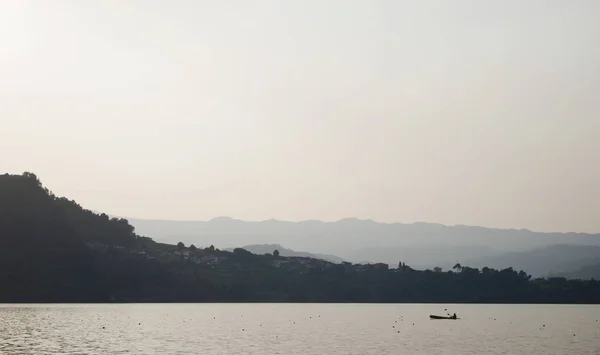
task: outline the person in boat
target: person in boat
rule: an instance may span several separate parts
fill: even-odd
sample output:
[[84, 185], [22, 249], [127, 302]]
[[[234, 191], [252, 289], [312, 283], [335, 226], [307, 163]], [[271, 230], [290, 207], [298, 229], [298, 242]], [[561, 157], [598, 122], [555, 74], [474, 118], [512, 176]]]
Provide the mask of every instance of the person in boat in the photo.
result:
[[455, 312], [451, 317], [453, 319], [457, 319], [457, 316]]

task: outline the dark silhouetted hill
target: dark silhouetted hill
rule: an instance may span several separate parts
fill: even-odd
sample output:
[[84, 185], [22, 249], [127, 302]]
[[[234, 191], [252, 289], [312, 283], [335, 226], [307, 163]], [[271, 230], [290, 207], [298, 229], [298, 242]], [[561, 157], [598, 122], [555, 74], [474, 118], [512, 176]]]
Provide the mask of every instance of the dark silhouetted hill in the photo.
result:
[[[241, 248], [249, 251], [254, 254], [261, 255], [268, 254], [272, 254], [276, 250], [278, 250], [281, 256], [288, 257], [299, 257], [310, 258], [328, 261], [334, 263], [340, 263], [344, 261], [343, 259], [333, 255], [314, 253], [294, 251], [294, 250], [285, 248], [278, 244], [263, 244], [259, 245], [248, 245], [241, 247]], [[229, 251], [234, 251], [230, 247]]]
[[83, 208], [73, 201], [55, 196], [43, 186], [34, 174], [26, 173], [22, 175], [0, 175], [0, 301], [17, 302], [104, 302], [137, 294], [142, 290], [152, 290], [157, 301], [166, 293], [162, 288], [174, 286], [165, 267], [154, 262], [130, 257], [115, 250], [102, 253], [90, 249], [87, 245], [91, 243], [122, 248], [141, 246], [151, 241], [134, 233], [134, 228], [125, 220], [96, 214]]

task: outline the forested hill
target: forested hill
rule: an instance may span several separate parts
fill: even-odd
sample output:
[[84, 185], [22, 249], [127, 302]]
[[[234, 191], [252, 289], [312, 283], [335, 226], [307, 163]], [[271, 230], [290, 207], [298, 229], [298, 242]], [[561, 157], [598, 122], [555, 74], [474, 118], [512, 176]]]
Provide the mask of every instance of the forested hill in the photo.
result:
[[117, 243], [124, 246], [135, 244], [139, 237], [134, 232], [134, 227], [129, 224], [127, 220], [118, 218], [110, 218], [105, 214], [97, 214], [84, 209], [75, 202], [62, 197], [56, 197], [48, 189], [44, 188], [39, 180], [34, 174], [26, 173], [22, 175], [0, 175], [0, 224], [3, 234], [0, 242], [2, 246], [11, 248], [20, 247], [34, 248], [41, 246], [52, 246], [79, 245], [87, 241], [101, 241], [110, 244]]
[[21, 175], [0, 175], [0, 301], [9, 302], [99, 302], [112, 300], [115, 295], [130, 295], [139, 294], [139, 290], [153, 288], [157, 296], [163, 294], [161, 287], [170, 285], [167, 270], [163, 266], [137, 258], [125, 258], [115, 252], [101, 253], [87, 246], [96, 243], [125, 249], [152, 243], [150, 239], [137, 236], [132, 226], [124, 219], [110, 218], [104, 214], [96, 214], [84, 209], [73, 201], [55, 196], [45, 188], [34, 174], [25, 173]]
[[444, 303], [477, 302], [500, 303], [600, 303], [600, 282], [567, 280], [562, 278], [531, 280], [526, 273], [513, 270], [476, 269], [457, 265], [453, 271], [430, 270], [418, 271], [402, 263], [398, 269], [389, 269], [386, 264], [367, 265], [344, 263], [340, 264], [304, 257], [283, 257], [275, 249], [271, 255], [256, 255], [239, 248], [232, 252], [222, 251], [212, 246], [201, 248], [194, 246], [162, 244], [136, 234], [134, 229], [126, 220], [92, 212], [65, 198], [57, 197], [44, 187], [33, 173], [18, 175], [0, 175], [0, 302], [287, 302], [437, 302]]

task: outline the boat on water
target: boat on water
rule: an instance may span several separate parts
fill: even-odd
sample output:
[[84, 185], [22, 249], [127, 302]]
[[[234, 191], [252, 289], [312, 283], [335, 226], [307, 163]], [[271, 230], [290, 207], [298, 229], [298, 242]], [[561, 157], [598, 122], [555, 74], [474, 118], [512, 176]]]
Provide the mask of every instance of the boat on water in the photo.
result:
[[455, 320], [460, 319], [455, 316], [444, 316], [430, 315], [430, 319], [436, 319], [443, 320], [441, 319], [450, 320]]

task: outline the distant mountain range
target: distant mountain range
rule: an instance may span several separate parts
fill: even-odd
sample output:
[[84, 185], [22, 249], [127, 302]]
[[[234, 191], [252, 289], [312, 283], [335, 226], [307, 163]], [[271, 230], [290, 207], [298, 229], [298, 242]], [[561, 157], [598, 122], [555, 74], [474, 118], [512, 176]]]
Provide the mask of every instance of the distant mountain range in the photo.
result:
[[450, 267], [457, 263], [473, 266], [510, 266], [522, 269], [536, 276], [544, 276], [551, 273], [573, 271], [587, 265], [598, 257], [590, 246], [600, 247], [600, 235], [577, 233], [543, 233], [520, 229], [498, 229], [463, 225], [449, 226], [431, 223], [379, 223], [374, 221], [349, 218], [334, 222], [325, 222], [314, 220], [295, 222], [272, 220], [252, 222], [223, 217], [205, 221], [181, 221], [128, 219], [136, 228], [137, 233], [151, 237], [160, 242], [171, 243], [182, 242], [199, 246], [215, 245], [221, 249], [252, 245], [281, 245], [293, 251], [300, 250], [314, 255], [320, 253], [353, 262], [384, 262], [394, 266], [402, 261], [416, 268]]
[[582, 267], [576, 270], [563, 272], [550, 275], [551, 276], [560, 277], [564, 277], [572, 279], [591, 279], [600, 280], [600, 262], [585, 266]]
[[503, 269], [509, 267], [519, 270], [524, 270], [534, 276], [545, 276], [567, 274], [571, 277], [577, 278], [580, 270], [600, 262], [600, 247], [596, 246], [566, 245], [554, 245], [523, 252], [509, 252], [481, 258], [465, 260], [464, 264], [472, 267], [476, 267], [480, 268], [486, 266], [492, 268]]

